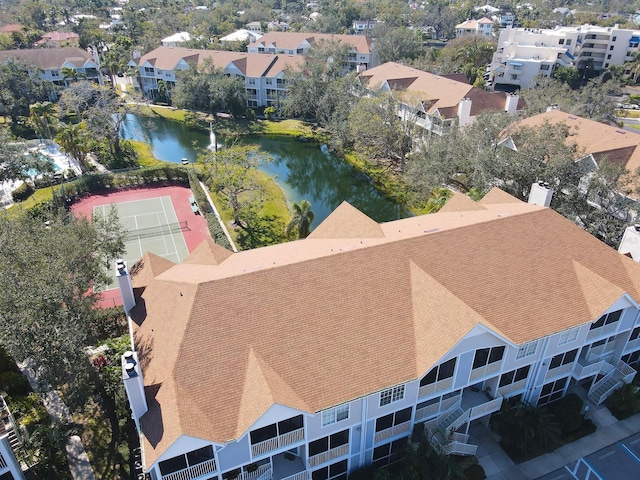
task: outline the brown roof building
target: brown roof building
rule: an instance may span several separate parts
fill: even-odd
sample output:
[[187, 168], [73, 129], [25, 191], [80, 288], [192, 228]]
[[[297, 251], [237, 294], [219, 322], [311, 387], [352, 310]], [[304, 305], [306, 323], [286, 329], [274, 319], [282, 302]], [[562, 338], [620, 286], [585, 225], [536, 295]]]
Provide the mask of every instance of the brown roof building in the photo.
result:
[[[315, 471], [347, 472], [368, 464], [382, 465], [392, 460], [392, 450], [405, 443], [414, 424], [426, 422], [427, 428], [457, 428], [499, 409], [503, 398], [518, 395], [534, 403], [546, 403], [562, 396], [570, 386], [593, 375], [589, 394], [601, 402], [595, 371], [602, 362], [622, 361], [616, 383], [634, 377], [621, 357], [630, 361], [640, 345], [628, 340], [635, 329], [640, 295], [640, 267], [548, 208], [521, 202], [495, 188], [478, 203], [458, 194], [438, 213], [379, 224], [344, 202], [306, 239], [232, 254], [209, 240], [181, 264], [170, 266], [148, 256], [132, 278], [140, 296], [130, 313], [134, 326], [140, 375], [123, 376], [147, 402], [138, 416], [146, 469], [158, 479], [193, 471], [230, 477], [256, 472], [277, 478], [306, 479]], [[572, 356], [561, 372], [548, 366], [551, 359], [568, 353]], [[613, 339], [604, 350], [589, 345], [604, 337]], [[457, 405], [461, 408], [456, 421], [444, 415]], [[491, 393], [476, 397], [477, 390]]]
[[505, 111], [513, 115], [524, 106], [518, 95], [489, 92], [452, 78], [433, 74], [393, 62], [389, 62], [358, 74], [361, 83], [369, 89], [380, 89], [397, 93], [398, 99], [401, 103], [399, 115], [406, 121], [413, 121], [426, 131], [441, 134], [446, 133], [452, 127], [456, 125], [464, 126], [472, 123], [477, 115], [486, 111]]

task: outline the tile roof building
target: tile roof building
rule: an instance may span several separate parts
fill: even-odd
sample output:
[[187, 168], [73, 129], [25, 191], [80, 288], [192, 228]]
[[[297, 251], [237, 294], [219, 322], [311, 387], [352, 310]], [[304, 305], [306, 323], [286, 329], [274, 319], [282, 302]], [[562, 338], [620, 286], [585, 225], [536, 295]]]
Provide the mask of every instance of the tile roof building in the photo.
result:
[[55, 31], [46, 33], [42, 37], [42, 39], [36, 42], [34, 46], [45, 46], [49, 48], [57, 48], [69, 46], [78, 46], [79, 42], [79, 35], [75, 33], [71, 32], [61, 32]]
[[176, 75], [178, 71], [190, 68], [195, 65], [201, 65], [206, 61], [211, 61], [216, 68], [221, 68], [226, 74], [239, 76], [244, 79], [247, 90], [248, 107], [254, 107], [276, 105], [284, 95], [285, 85], [285, 71], [287, 67], [295, 69], [302, 65], [304, 59], [300, 57], [292, 57], [285, 55], [267, 55], [251, 53], [192, 49], [179, 47], [160, 47], [132, 61], [128, 65], [138, 67], [139, 81], [144, 94], [153, 97], [158, 94], [158, 81], [161, 80], [170, 86], [175, 86], [177, 80]]
[[292, 55], [305, 55], [311, 46], [322, 41], [329, 42], [338, 42], [350, 46], [348, 63], [353, 70], [359, 67], [363, 70], [377, 65], [374, 53], [374, 44], [371, 38], [363, 35], [347, 35], [297, 32], [282, 32], [272, 31], [267, 33], [261, 38], [249, 45], [247, 51], [251, 53], [270, 53]]
[[49, 81], [57, 85], [70, 85], [71, 79], [65, 79], [62, 73], [62, 68], [68, 68], [74, 70], [83, 76], [79, 77], [84, 80], [94, 81], [102, 84], [102, 77], [99, 64], [93, 55], [82, 49], [77, 47], [64, 47], [62, 48], [49, 48], [27, 49], [8, 50], [0, 51], [0, 63], [4, 63], [12, 59], [21, 62], [33, 65], [40, 70], [39, 75], [42, 80]]
[[121, 289], [134, 288], [137, 302], [127, 310], [133, 325], [135, 352], [123, 356], [123, 378], [139, 428], [145, 469], [154, 480], [239, 478], [246, 479], [344, 479], [347, 473], [368, 464], [379, 466], [392, 462], [418, 422], [431, 431], [458, 432], [453, 443], [448, 435], [432, 437], [444, 453], [474, 454], [476, 446], [468, 444], [468, 423], [498, 411], [504, 398], [515, 397], [540, 405], [563, 397], [570, 385], [585, 384], [594, 403], [602, 402], [614, 387], [633, 378], [635, 371], [629, 365], [640, 358], [640, 264], [616, 252], [545, 206], [524, 203], [495, 188], [478, 203], [458, 194], [438, 213], [379, 224], [344, 202], [305, 239], [233, 254], [208, 239], [178, 266], [148, 253], [129, 273], [121, 264]]
[[413, 121], [426, 132], [445, 134], [455, 125], [464, 126], [472, 123], [478, 114], [487, 111], [505, 111], [513, 115], [524, 106], [517, 95], [489, 92], [446, 76], [437, 75], [419, 70], [415, 68], [392, 62], [389, 62], [369, 70], [362, 72], [358, 76], [362, 84], [368, 88], [396, 92], [401, 103], [399, 114], [404, 121]]
[[489, 37], [493, 36], [494, 21], [486, 17], [475, 20], [467, 20], [455, 26], [456, 38], [469, 35], [483, 35]]

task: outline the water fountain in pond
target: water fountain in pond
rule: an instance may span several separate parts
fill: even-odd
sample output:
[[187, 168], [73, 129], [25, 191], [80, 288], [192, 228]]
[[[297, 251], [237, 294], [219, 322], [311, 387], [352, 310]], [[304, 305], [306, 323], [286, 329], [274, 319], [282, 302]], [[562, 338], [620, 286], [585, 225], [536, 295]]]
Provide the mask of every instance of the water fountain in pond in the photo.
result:
[[218, 152], [218, 147], [216, 135], [212, 128], [212, 124], [210, 121], [210, 143], [208, 147], [209, 150], [213, 150], [214, 152]]

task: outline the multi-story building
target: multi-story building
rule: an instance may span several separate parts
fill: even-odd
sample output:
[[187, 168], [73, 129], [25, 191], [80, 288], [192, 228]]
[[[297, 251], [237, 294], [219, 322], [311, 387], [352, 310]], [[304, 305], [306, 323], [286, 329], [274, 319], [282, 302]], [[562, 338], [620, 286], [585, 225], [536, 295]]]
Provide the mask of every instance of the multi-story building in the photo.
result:
[[305, 55], [311, 46], [320, 42], [338, 42], [350, 46], [348, 61], [349, 68], [356, 70], [356, 68], [365, 69], [375, 66], [374, 45], [370, 37], [363, 35], [346, 35], [296, 32], [282, 32], [272, 31], [267, 33], [261, 38], [249, 45], [247, 49], [249, 53], [295, 55]]
[[412, 67], [392, 62], [389, 62], [360, 73], [358, 77], [363, 85], [372, 90], [378, 89], [393, 92], [399, 103], [398, 115], [406, 122], [412, 122], [421, 129], [422, 133], [447, 134], [453, 127], [470, 125], [480, 113], [488, 111], [505, 111], [513, 115], [523, 106], [518, 95], [488, 92], [484, 90], [446, 76], [437, 75], [422, 71]]
[[347, 473], [366, 465], [380, 466], [394, 461], [417, 423], [425, 423], [435, 445], [445, 453], [474, 454], [476, 446], [468, 443], [468, 425], [499, 410], [505, 397], [542, 405], [563, 397], [569, 388], [584, 388], [592, 402], [601, 403], [616, 387], [633, 378], [640, 353], [640, 265], [596, 239], [547, 207], [553, 192], [535, 184], [528, 205], [495, 188], [477, 203], [458, 193], [437, 213], [379, 224], [344, 202], [304, 240], [235, 253], [206, 240], [179, 265], [147, 253], [130, 276], [125, 262], [118, 263], [118, 281], [133, 330], [134, 351], [123, 355], [123, 378], [140, 435], [145, 470], [153, 480], [198, 479], [346, 479]]
[[14, 448], [20, 448], [20, 440], [17, 435], [15, 422], [5, 402], [4, 398], [0, 395], [0, 480], [24, 480], [24, 476], [21, 467], [14, 454]]
[[68, 86], [74, 79], [64, 78], [63, 69], [67, 68], [75, 71], [79, 74], [77, 79], [92, 81], [102, 84], [103, 81], [97, 56], [77, 47], [67, 47], [63, 48], [31, 49], [5, 50], [0, 52], [0, 64], [12, 60], [32, 65], [37, 69], [29, 73], [39, 76], [41, 80], [49, 81], [58, 86]]
[[557, 65], [582, 69], [587, 68], [598, 72], [612, 65], [621, 65], [632, 59], [640, 44], [640, 30], [620, 29], [617, 25], [613, 27], [602, 27], [590, 25], [568, 27], [557, 27], [553, 29], [509, 28], [501, 31], [498, 42], [497, 50], [494, 54], [490, 67], [489, 78], [495, 88], [515, 89], [528, 87], [533, 77], [540, 75], [550, 76]]
[[71, 46], [77, 47], [79, 44], [79, 36], [77, 33], [69, 32], [61, 32], [56, 31], [45, 33], [40, 40], [35, 43], [35, 46], [39, 47], [56, 48]]
[[144, 95], [154, 98], [158, 93], [158, 81], [162, 80], [167, 85], [168, 89], [175, 85], [177, 72], [208, 61], [229, 75], [235, 75], [243, 78], [247, 91], [248, 107], [255, 107], [277, 105], [284, 96], [285, 88], [285, 71], [287, 67], [298, 68], [304, 61], [303, 57], [283, 55], [265, 55], [253, 53], [203, 50], [174, 47], [160, 47], [133, 61], [128, 65], [138, 68], [139, 82]]
[[455, 30], [457, 38], [469, 35], [483, 35], [489, 37], [493, 36], [494, 21], [485, 17], [475, 20], [467, 20], [455, 26]]

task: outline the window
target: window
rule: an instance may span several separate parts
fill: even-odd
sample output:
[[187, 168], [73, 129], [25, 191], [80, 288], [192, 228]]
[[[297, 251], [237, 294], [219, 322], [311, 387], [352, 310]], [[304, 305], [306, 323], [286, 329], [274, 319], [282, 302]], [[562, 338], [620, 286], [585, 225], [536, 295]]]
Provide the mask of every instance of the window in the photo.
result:
[[523, 367], [504, 374], [500, 378], [499, 387], [501, 387], [512, 384], [527, 378], [530, 369], [530, 365], [526, 365], [528, 366]]
[[393, 463], [401, 459], [404, 453], [404, 449], [408, 442], [408, 436], [389, 443], [375, 448], [374, 447], [372, 460], [374, 468], [378, 468]]
[[269, 78], [266, 79], [266, 84], [268, 85], [272, 85], [273, 79]]
[[277, 423], [266, 426], [250, 432], [250, 437], [251, 445], [255, 445], [262, 442], [281, 435], [303, 428], [303, 415], [299, 415]]
[[153, 75], [155, 73], [154, 68], [150, 67], [145, 67], [144, 70], [145, 74], [149, 74]]
[[629, 341], [632, 341], [638, 339], [640, 336], [640, 326], [634, 328], [629, 339]]
[[57, 70], [52, 70], [51, 72], [51, 76], [54, 77], [58, 77], [60, 76], [60, 72]]
[[536, 339], [535, 341], [529, 342], [519, 347], [518, 351], [516, 355], [516, 359], [520, 359], [528, 357], [533, 355], [536, 353], [538, 342]]
[[572, 41], [571, 39], [567, 39], [566, 41], [566, 45], [568, 46], [571, 45]]
[[621, 357], [621, 360], [630, 365], [633, 365], [639, 362], [640, 358], [640, 350], [628, 354]]
[[564, 45], [565, 39], [561, 38], [560, 40], [559, 38], [559, 45]]
[[565, 387], [569, 378], [564, 378], [559, 380], [545, 384], [542, 389], [538, 404], [541, 405], [552, 402], [561, 398]]
[[549, 65], [541, 65], [540, 68], [541, 71], [548, 71], [550, 67]]
[[420, 382], [420, 386], [424, 386], [427, 385], [452, 377], [455, 371], [456, 357], [435, 367], [424, 376]]
[[614, 37], [613, 35], [612, 40], [614, 43], [617, 39], [617, 37], [615, 36]]
[[520, 77], [516, 74], [511, 74], [510, 77], [511, 80], [516, 80]]
[[552, 357], [549, 367], [549, 370], [574, 362], [578, 352], [578, 348], [565, 353], [556, 355], [557, 356]]
[[613, 312], [606, 314], [602, 316], [595, 322], [590, 325], [590, 331], [619, 321], [623, 310], [618, 310]]
[[409, 407], [402, 410], [380, 417], [376, 421], [376, 432], [386, 430], [394, 426], [402, 424], [406, 422], [410, 421], [412, 413], [412, 407]]
[[322, 411], [322, 426], [324, 427], [346, 419], [349, 417], [349, 404], [348, 403], [340, 405]]
[[563, 345], [572, 342], [576, 340], [580, 329], [580, 327], [575, 327], [575, 328], [563, 331], [560, 335], [558, 341], [558, 345]]
[[309, 456], [311, 457], [349, 443], [349, 430], [345, 430], [320, 439], [319, 439], [309, 443]]
[[502, 360], [505, 349], [505, 346], [497, 346], [499, 347], [485, 348], [476, 350], [472, 369], [480, 368], [485, 366]]
[[347, 480], [347, 470], [348, 468], [347, 459], [337, 462], [326, 467], [321, 468], [312, 472], [311, 476], [312, 480]]
[[254, 78], [249, 78], [248, 81], [249, 85], [255, 85], [256, 82]]
[[608, 68], [609, 67], [609, 63], [605, 63], [604, 66], [604, 68]]
[[383, 391], [380, 394], [380, 400], [379, 405], [382, 406], [387, 405], [396, 401], [404, 399], [405, 385], [400, 385]]
[[15, 478], [11, 472], [10, 471], [0, 475], [0, 480], [15, 480]]
[[607, 59], [611, 59], [611, 56], [613, 55], [609, 54], [607, 55]]

